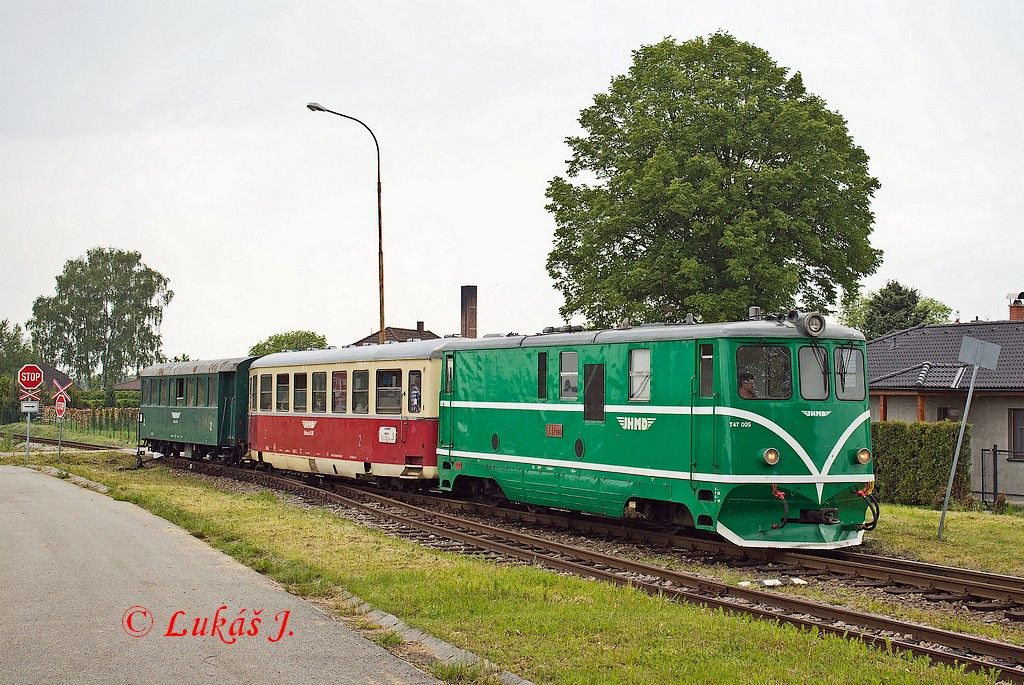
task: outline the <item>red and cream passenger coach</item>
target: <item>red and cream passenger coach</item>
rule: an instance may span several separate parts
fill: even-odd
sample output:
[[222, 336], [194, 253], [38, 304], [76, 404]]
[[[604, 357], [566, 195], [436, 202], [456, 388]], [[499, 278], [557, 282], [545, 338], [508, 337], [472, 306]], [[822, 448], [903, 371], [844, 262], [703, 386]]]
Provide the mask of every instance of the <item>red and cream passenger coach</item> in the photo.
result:
[[438, 405], [442, 339], [391, 344], [271, 354], [256, 360], [249, 369], [250, 457], [277, 468], [357, 478], [361, 476], [410, 485], [419, 480], [437, 478]]

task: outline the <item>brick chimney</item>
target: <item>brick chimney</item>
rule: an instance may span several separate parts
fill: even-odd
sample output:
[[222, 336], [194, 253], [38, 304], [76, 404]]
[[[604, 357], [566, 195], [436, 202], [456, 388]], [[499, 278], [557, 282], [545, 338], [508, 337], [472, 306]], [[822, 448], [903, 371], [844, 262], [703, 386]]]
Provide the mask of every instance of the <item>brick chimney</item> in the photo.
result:
[[417, 327], [416, 331], [421, 333], [424, 332], [425, 328], [424, 329], [425, 324], [424, 321], [417, 321]]
[[1024, 291], [1015, 295], [1010, 294], [1011, 303], [1009, 307], [1009, 320], [1014, 321], [1024, 321]]
[[463, 338], [477, 338], [477, 286], [473, 285], [466, 285], [461, 287], [461, 334]]

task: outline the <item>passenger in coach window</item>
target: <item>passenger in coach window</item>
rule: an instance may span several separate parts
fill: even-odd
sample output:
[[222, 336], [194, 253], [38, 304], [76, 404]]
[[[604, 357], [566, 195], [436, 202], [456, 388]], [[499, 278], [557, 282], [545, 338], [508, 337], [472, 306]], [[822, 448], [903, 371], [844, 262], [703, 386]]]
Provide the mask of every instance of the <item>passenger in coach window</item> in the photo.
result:
[[418, 413], [420, 410], [420, 387], [416, 384], [411, 384], [409, 392], [409, 411], [413, 413]]

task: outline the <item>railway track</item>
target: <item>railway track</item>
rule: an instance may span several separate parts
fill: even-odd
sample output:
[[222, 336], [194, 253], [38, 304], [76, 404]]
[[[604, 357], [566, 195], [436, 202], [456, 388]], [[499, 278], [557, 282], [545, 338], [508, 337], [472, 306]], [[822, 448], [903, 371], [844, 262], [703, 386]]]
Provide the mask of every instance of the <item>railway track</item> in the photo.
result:
[[856, 639], [879, 648], [903, 650], [930, 658], [933, 662], [961, 666], [972, 671], [999, 671], [1000, 678], [1009, 682], [1024, 683], [1024, 647], [928, 627], [781, 594], [734, 586], [666, 568], [621, 558], [466, 519], [348, 485], [318, 481], [315, 485], [299, 478], [187, 460], [167, 460], [171, 467], [243, 480], [299, 495], [307, 500], [339, 506], [387, 521], [388, 527], [408, 537], [451, 540], [466, 547], [568, 573], [631, 587], [682, 602], [711, 607]]
[[[90, 451], [116, 450], [121, 448], [105, 445], [98, 445], [87, 443], [71, 441], [64, 439], [59, 441], [62, 447]], [[30, 442], [47, 445], [57, 445], [59, 439], [35, 436], [31, 436]], [[23, 434], [12, 434], [11, 436], [15, 441], [19, 440], [23, 442], [27, 437]]]

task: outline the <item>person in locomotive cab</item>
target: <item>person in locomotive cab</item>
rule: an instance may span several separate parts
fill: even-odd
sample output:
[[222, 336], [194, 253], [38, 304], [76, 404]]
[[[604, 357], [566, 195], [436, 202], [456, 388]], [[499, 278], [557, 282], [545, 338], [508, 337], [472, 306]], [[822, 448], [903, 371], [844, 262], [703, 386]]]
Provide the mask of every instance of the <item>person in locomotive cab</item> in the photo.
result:
[[739, 397], [747, 399], [758, 399], [759, 395], [755, 385], [754, 377], [752, 373], [744, 371], [739, 374]]

